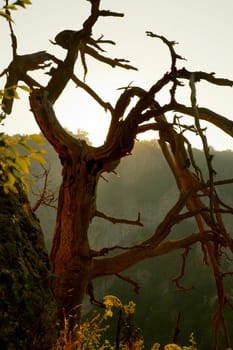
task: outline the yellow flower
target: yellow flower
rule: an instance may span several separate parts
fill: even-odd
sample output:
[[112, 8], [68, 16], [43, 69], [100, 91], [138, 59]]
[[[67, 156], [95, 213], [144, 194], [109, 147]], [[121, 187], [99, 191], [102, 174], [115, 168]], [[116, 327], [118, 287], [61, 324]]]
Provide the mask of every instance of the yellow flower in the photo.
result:
[[158, 343], [154, 343], [151, 349], [152, 350], [159, 350], [160, 346], [160, 344]]
[[122, 303], [121, 303], [120, 299], [115, 296], [111, 295], [106, 295], [108, 296], [105, 296], [103, 300], [103, 304], [107, 307], [111, 307], [115, 306], [116, 307], [120, 307], [120, 308], [122, 307]]
[[165, 345], [164, 350], [182, 350], [182, 348], [181, 347], [177, 345], [172, 343], [173, 344], [169, 344]]
[[107, 308], [105, 312], [104, 316], [105, 320], [107, 317], [112, 317], [113, 315], [113, 313], [110, 308]]
[[133, 301], [130, 301], [127, 306], [126, 304], [124, 307], [125, 312], [128, 314], [133, 314], [135, 313], [135, 309], [136, 305]]

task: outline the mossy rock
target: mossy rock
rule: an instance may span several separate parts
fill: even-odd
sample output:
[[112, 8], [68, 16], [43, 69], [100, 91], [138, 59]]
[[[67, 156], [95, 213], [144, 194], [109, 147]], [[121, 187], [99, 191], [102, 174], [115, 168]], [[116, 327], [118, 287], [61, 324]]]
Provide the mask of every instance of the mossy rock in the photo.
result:
[[49, 262], [48, 255], [45, 248], [43, 236], [38, 219], [31, 210], [26, 196], [21, 190], [19, 195], [12, 193], [5, 194], [0, 187], [0, 312], [1, 316], [0, 321], [0, 349], [15, 350], [37, 349], [44, 350], [50, 349], [56, 338], [56, 305], [49, 287]]

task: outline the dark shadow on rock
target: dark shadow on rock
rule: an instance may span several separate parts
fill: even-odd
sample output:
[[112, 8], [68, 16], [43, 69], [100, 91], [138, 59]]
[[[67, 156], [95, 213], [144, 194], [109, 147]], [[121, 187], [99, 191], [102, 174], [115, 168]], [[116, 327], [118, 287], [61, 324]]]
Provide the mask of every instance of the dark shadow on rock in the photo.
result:
[[56, 306], [50, 289], [48, 280], [49, 274], [49, 262], [48, 255], [45, 248], [42, 231], [38, 220], [31, 210], [27, 198], [24, 193], [20, 190], [20, 194], [8, 193], [6, 195], [0, 187], [0, 316], [0, 349], [15, 350], [25, 350], [29, 349], [38, 350], [46, 350], [50, 349], [56, 339]]

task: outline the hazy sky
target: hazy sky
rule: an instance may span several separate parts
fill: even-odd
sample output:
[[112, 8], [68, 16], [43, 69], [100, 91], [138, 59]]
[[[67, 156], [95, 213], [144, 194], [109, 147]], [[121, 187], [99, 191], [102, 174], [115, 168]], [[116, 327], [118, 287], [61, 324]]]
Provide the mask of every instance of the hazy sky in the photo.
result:
[[[102, 0], [101, 8], [114, 10], [125, 13], [125, 18], [101, 18], [94, 28], [93, 35], [96, 39], [102, 34], [108, 39], [115, 40], [116, 46], [106, 46], [107, 54], [112, 57], [127, 58], [138, 68], [139, 72], [108, 68], [102, 64], [94, 64], [93, 60], [89, 60], [90, 67], [86, 82], [96, 89], [103, 99], [114, 102], [119, 94], [117, 88], [126, 86], [133, 81], [133, 85], [139, 85], [148, 88], [169, 69], [170, 59], [167, 48], [158, 40], [147, 37], [144, 32], [148, 30], [166, 37], [179, 43], [176, 48], [177, 52], [187, 59], [179, 64], [191, 70], [203, 70], [209, 72], [215, 72], [217, 76], [226, 77], [233, 80], [233, 0], [143, 0]], [[26, 9], [12, 13], [15, 21], [15, 29], [18, 39], [18, 54], [24, 54], [44, 50], [54, 54], [58, 57], [64, 57], [65, 51], [52, 45], [49, 40], [54, 38], [57, 33], [65, 29], [80, 30], [83, 21], [89, 13], [89, 2], [85, 0], [32, 0], [33, 4]], [[55, 105], [56, 111], [60, 121], [64, 126], [75, 132], [78, 128], [87, 130], [92, 141], [97, 144], [103, 141], [108, 125], [109, 117], [103, 110], [90, 101], [87, 95], [70, 83], [62, 97]], [[198, 104], [212, 109], [233, 120], [233, 88], [213, 87], [203, 83], [198, 85]], [[12, 115], [8, 117], [2, 130], [8, 133], [30, 133], [39, 131], [31, 115], [25, 92], [21, 92], [19, 101], [15, 101], [15, 107]], [[0, 66], [0, 72], [7, 66], [11, 57], [11, 50], [7, 22], [0, 18], [1, 47]], [[210, 129], [210, 144], [217, 149], [233, 149], [233, 139], [214, 129]], [[185, 92], [182, 97], [189, 104], [189, 93]], [[81, 78], [83, 73], [81, 67], [77, 67], [77, 75]], [[35, 76], [42, 81], [46, 78], [41, 74]], [[5, 83], [1, 79], [1, 86]], [[1, 6], [4, 1], [0, 0]]]

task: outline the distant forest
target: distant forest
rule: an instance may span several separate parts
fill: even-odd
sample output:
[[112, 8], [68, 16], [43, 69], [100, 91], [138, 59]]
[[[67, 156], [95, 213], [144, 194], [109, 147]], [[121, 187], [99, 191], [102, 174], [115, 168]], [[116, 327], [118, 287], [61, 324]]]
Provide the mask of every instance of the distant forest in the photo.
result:
[[[96, 281], [96, 298], [102, 299], [105, 294], [113, 294], [119, 297], [124, 304], [133, 299], [137, 303], [136, 322], [144, 333], [146, 350], [156, 341], [163, 345], [168, 341], [172, 341], [177, 320], [180, 314], [180, 326], [179, 343], [187, 344], [192, 331], [199, 349], [213, 348], [212, 340], [213, 334], [212, 318], [217, 304], [217, 297], [213, 278], [209, 266], [203, 264], [203, 258], [200, 246], [195, 246], [190, 250], [188, 262], [184, 277], [181, 281], [184, 289], [179, 291], [173, 280], [180, 272], [182, 260], [182, 250], [169, 255], [145, 260], [124, 273], [140, 285], [139, 294], [135, 294], [132, 286], [115, 277], [104, 278]], [[95, 249], [117, 245], [124, 246], [135, 245], [151, 234], [175, 201], [177, 193], [176, 185], [167, 164], [162, 157], [161, 153], [155, 141], [136, 142], [133, 154], [122, 160], [116, 173], [108, 174], [101, 178], [97, 195], [97, 209], [110, 216], [136, 220], [139, 211], [144, 227], [130, 226], [123, 224], [114, 225], [100, 218], [95, 218], [91, 224], [90, 237], [91, 244]], [[47, 189], [57, 197], [61, 178], [61, 167], [58, 156], [46, 141], [42, 147], [48, 151], [45, 157], [47, 162], [45, 166], [49, 173]], [[48, 251], [51, 246], [56, 214], [55, 208], [41, 205], [36, 212], [43, 230]], [[232, 151], [219, 152], [212, 150], [214, 156], [213, 165], [216, 172], [216, 180], [233, 177]], [[38, 200], [44, 183], [43, 170], [39, 164], [33, 163], [31, 169], [35, 182], [32, 186], [30, 196], [32, 207]], [[176, 226], [172, 234], [173, 239], [198, 230], [193, 219], [188, 219], [181, 224]], [[228, 296], [232, 303], [227, 306], [227, 318], [233, 325], [233, 277], [227, 275], [226, 280]], [[233, 185], [219, 186], [218, 190], [226, 204], [233, 205]], [[202, 151], [196, 149], [194, 154], [198, 164], [204, 168], [205, 160]], [[232, 215], [225, 216], [227, 227], [232, 227], [233, 221]], [[51, 206], [57, 206], [55, 201]], [[233, 327], [231, 334], [233, 342]], [[90, 308], [87, 303], [86, 310]], [[230, 263], [225, 261], [226, 266]]]

